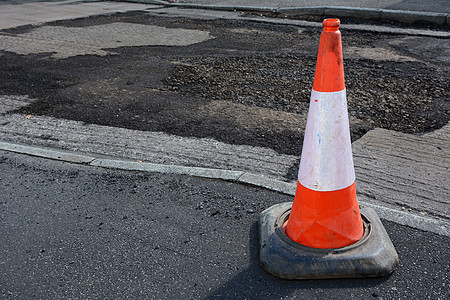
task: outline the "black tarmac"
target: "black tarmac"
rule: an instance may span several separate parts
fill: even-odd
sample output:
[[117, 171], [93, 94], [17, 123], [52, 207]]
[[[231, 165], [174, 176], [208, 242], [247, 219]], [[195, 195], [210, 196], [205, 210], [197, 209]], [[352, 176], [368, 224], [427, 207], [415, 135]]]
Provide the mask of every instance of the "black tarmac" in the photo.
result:
[[382, 221], [399, 255], [400, 265], [394, 273], [387, 277], [367, 279], [289, 281], [279, 279], [265, 272], [259, 264], [258, 225], [259, 213], [273, 204], [292, 201], [291, 197], [249, 186], [214, 180], [199, 179], [194, 177], [119, 171], [71, 164], [5, 152], [0, 152], [0, 183], [2, 187], [0, 225], [0, 298], [9, 299], [303, 299], [446, 299], [449, 289], [449, 238]]

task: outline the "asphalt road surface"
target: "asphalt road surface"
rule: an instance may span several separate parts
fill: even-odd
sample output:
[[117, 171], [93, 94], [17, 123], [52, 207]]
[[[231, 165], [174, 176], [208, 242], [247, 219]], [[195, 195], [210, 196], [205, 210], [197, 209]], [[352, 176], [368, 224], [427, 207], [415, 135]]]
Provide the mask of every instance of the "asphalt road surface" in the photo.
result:
[[[295, 22], [230, 12], [202, 12], [117, 3], [92, 2], [38, 3], [42, 22], [138, 7], [147, 11], [115, 14], [16, 27], [20, 24], [34, 23], [25, 18], [26, 6], [8, 7], [18, 14], [2, 14], [0, 38], [0, 137], [8, 142], [41, 145], [99, 155], [140, 159], [152, 162], [242, 170], [286, 181], [295, 178], [313, 75], [321, 24]], [[449, 237], [383, 221], [400, 257], [400, 266], [391, 276], [374, 279], [306, 281], [283, 281], [265, 273], [259, 265], [257, 220], [260, 212], [273, 204], [292, 200], [292, 196], [283, 195], [253, 186], [185, 176], [132, 172], [76, 165], [0, 151], [0, 298], [25, 299], [110, 298], [276, 299], [315, 298], [342, 299], [447, 299], [449, 289]], [[356, 25], [342, 29], [348, 101], [360, 200], [424, 220], [430, 217], [448, 220], [448, 179], [445, 175], [448, 168], [448, 95], [449, 45], [448, 34], [437, 30], [389, 29]]]
[[0, 206], [0, 298], [5, 299], [128, 299], [381, 299], [446, 299], [449, 291], [449, 238], [387, 222], [383, 223], [399, 255], [400, 265], [391, 276], [371, 279], [287, 281], [279, 279], [265, 272], [259, 265], [258, 227], [257, 222], [260, 212], [274, 204], [286, 201], [292, 201], [292, 197], [249, 186], [214, 180], [199, 179], [194, 177], [119, 171], [70, 164], [1, 151], [0, 156], [0, 183], [2, 187]]
[[[0, 136], [5, 141], [160, 163], [244, 171], [278, 180], [293, 181], [296, 177], [321, 25], [313, 22], [273, 19], [233, 12], [216, 12], [179, 9], [111, 2], [81, 2], [68, 1], [34, 5], [46, 12], [39, 21], [71, 18], [112, 10], [147, 9], [141, 11], [30, 25], [2, 30], [0, 37], [0, 114]], [[448, 136], [449, 132], [448, 121], [448, 33], [443, 31], [380, 27], [369, 24], [346, 24], [343, 19], [342, 29], [349, 109], [358, 189], [365, 202], [388, 207], [422, 217], [448, 220]], [[2, 11], [1, 28], [11, 27], [27, 6], [10, 5], [11, 14]]]

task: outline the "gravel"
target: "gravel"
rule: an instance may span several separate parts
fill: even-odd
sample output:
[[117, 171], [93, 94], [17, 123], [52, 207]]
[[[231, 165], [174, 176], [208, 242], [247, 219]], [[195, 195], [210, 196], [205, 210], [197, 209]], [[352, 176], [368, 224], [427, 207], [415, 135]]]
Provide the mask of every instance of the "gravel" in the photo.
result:
[[[248, 106], [255, 106], [298, 114], [305, 112], [308, 108], [315, 65], [311, 58], [297, 55], [276, 55], [272, 56], [190, 58], [184, 61], [186, 64], [177, 66], [170, 77], [166, 81], [171, 90], [184, 94], [215, 100], [229, 101]], [[349, 110], [350, 114], [365, 123], [364, 129], [354, 138], [358, 138], [367, 130], [377, 127], [409, 133], [422, 133], [444, 126], [449, 121], [448, 82], [442, 74], [433, 74], [425, 66], [410, 62], [376, 62], [360, 59], [346, 61], [346, 85]]]

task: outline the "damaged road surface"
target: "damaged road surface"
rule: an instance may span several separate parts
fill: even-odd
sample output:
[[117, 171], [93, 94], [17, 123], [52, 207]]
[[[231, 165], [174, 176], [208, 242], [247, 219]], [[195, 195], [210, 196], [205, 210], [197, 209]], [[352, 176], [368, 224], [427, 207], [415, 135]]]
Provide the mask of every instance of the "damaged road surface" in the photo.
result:
[[[284, 181], [295, 181], [312, 85], [321, 28], [250, 21], [238, 18], [230, 19], [174, 17], [160, 10], [149, 12], [132, 12], [17, 27], [0, 31], [0, 138], [5, 141], [160, 163], [244, 171]], [[448, 156], [449, 116], [449, 37], [432, 37], [342, 29], [342, 36], [348, 104], [359, 195], [366, 202], [448, 220]], [[418, 153], [422, 160], [439, 160], [438, 164], [429, 164], [418, 159]], [[440, 187], [429, 192], [430, 184]], [[399, 186], [393, 194], [392, 185]]]
[[[0, 294], [5, 298], [80, 298], [93, 297], [164, 298], [180, 294], [188, 298], [323, 298], [348, 299], [383, 298], [444, 298], [448, 287], [450, 179], [450, 135], [448, 94], [449, 36], [436, 37], [346, 29], [342, 27], [346, 81], [359, 205], [381, 208], [377, 211], [400, 257], [399, 268], [389, 277], [368, 279], [293, 282], [280, 280], [263, 271], [259, 261], [257, 224], [260, 212], [274, 204], [293, 200], [292, 195], [284, 195], [259, 186], [191, 176], [111, 169], [46, 159], [0, 150], [0, 181], [5, 189], [1, 201], [0, 251], [2, 259]], [[147, 12], [132, 12], [45, 23], [0, 30], [0, 143], [36, 150], [46, 146], [56, 153], [71, 151], [89, 156], [139, 164], [143, 162], [244, 171], [272, 182], [276, 178], [288, 187], [296, 177], [313, 78], [321, 26], [306, 26], [247, 20], [238, 13], [228, 20], [189, 14], [184, 10], [171, 15], [170, 9], [155, 9]], [[430, 230], [412, 222], [443, 226], [440, 231]]]
[[[270, 148], [281, 154], [298, 155], [301, 150], [302, 133], [305, 122], [314, 73], [320, 28], [279, 25], [234, 20], [199, 20], [153, 15], [141, 12], [55, 22], [38, 26], [26, 26], [2, 31], [0, 35], [0, 95], [27, 95], [36, 100], [14, 111], [32, 115], [42, 115], [94, 124], [146, 131], [156, 131], [185, 137], [212, 138], [221, 142]], [[409, 133], [422, 133], [439, 128], [448, 122], [448, 57], [449, 39], [347, 31], [343, 31], [344, 61], [352, 137], [354, 141], [369, 130], [378, 127]]]

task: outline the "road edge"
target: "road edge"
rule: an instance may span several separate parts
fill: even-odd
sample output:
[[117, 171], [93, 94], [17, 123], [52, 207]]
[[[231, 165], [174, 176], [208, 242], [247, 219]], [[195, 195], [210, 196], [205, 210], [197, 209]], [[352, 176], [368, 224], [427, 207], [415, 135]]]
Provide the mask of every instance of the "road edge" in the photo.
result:
[[375, 20], [380, 21], [395, 21], [404, 23], [427, 22], [438, 25], [450, 25], [450, 17], [449, 13], [426, 12], [418, 11], [393, 10], [385, 9], [360, 8], [340, 6], [323, 6], [301, 7], [271, 7], [228, 5], [214, 5], [187, 3], [174, 3], [169, 1], [151, 0], [119, 0], [125, 2], [131, 2], [145, 4], [161, 5], [167, 7], [172, 7], [196, 9], [218, 10], [227, 11], [260, 12], [261, 13], [269, 12], [276, 13], [287, 16], [303, 16], [307, 15], [311, 16], [334, 17], [350, 17]]
[[[56, 149], [24, 145], [0, 141], [0, 150], [33, 156], [48, 159], [62, 161], [75, 164], [79, 164], [110, 169], [116, 169], [128, 171], [137, 171], [155, 173], [184, 175], [210, 179], [217, 179], [235, 182], [241, 184], [247, 184], [288, 195], [294, 196], [296, 191], [296, 181], [291, 183], [269, 178], [259, 175], [241, 171], [174, 165], [169, 165], [138, 161], [114, 158], [114, 159], [105, 158]], [[434, 219], [416, 215], [403, 211], [377, 205], [364, 200], [364, 195], [358, 195], [360, 206], [370, 207], [375, 210], [379, 217], [387, 221], [448, 237], [450, 237], [450, 223]]]

